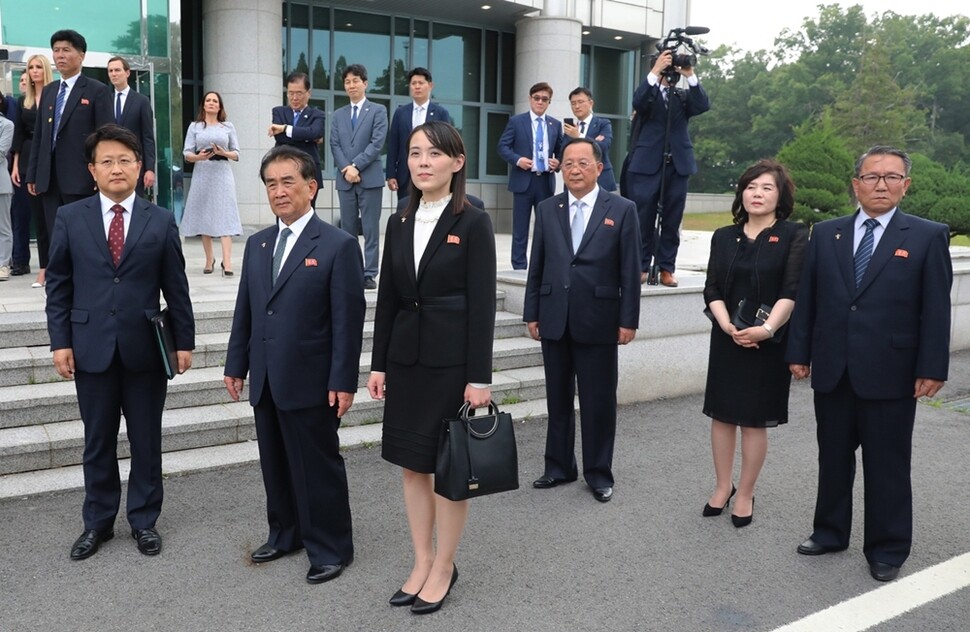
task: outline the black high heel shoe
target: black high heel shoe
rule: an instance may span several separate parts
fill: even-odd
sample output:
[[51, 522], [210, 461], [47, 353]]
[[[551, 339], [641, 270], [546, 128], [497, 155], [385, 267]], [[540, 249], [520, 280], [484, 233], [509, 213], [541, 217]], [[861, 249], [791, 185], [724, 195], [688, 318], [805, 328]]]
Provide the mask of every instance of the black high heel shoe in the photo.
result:
[[208, 261], [207, 260], [207, 265], [205, 266], [203, 270], [203, 274], [212, 274], [214, 270], [214, 262], [215, 264], [214, 258], [211, 263], [210, 265]]
[[225, 277], [232, 277], [235, 273], [231, 270], [226, 270], [224, 264], [224, 262], [220, 262], [220, 266], [222, 270], [222, 276]]
[[415, 602], [417, 595], [404, 592], [403, 590], [399, 590], [389, 599], [389, 604], [396, 607], [409, 606]]
[[754, 497], [752, 497], [752, 512], [747, 516], [738, 516], [732, 513], [731, 518], [733, 524], [735, 528], [740, 528], [744, 527], [748, 525], [752, 522], [753, 517]]
[[724, 509], [725, 509], [736, 492], [736, 488], [732, 483], [732, 489], [731, 493], [723, 506], [719, 508], [713, 507], [708, 503], [706, 503], [703, 509], [702, 514], [703, 517], [712, 517], [721, 515]]
[[457, 565], [453, 565], [453, 574], [448, 589], [442, 599], [436, 602], [427, 602], [419, 597], [415, 596], [414, 602], [410, 609], [413, 614], [429, 614], [437, 611], [441, 608], [443, 603], [458, 579]]

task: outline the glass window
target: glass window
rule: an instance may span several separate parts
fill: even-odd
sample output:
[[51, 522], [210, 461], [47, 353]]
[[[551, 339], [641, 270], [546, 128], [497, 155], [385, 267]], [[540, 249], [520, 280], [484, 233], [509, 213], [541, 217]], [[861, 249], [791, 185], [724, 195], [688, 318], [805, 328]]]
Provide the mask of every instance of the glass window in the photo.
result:
[[406, 18], [395, 18], [395, 28], [393, 59], [394, 87], [393, 95], [406, 96], [410, 93], [406, 75], [412, 66], [409, 52], [411, 47], [410, 38], [410, 20]]
[[168, 0], [148, 0], [147, 4], [148, 14], [147, 20], [148, 56], [168, 57], [170, 40], [168, 14]]
[[487, 112], [486, 147], [486, 176], [501, 176], [503, 177], [508, 175], [508, 165], [502, 157], [498, 154], [497, 147], [502, 134], [507, 126], [510, 117], [510, 113], [504, 112]]
[[473, 106], [456, 107], [448, 108], [453, 119], [454, 125], [460, 134], [465, 145], [466, 165], [466, 178], [476, 180], [479, 176], [479, 148], [480, 108]]
[[77, 31], [85, 37], [89, 52], [94, 50], [141, 55], [141, 0], [101, 0], [96, 7], [86, 3], [65, 2], [61, 0], [0, 0], [0, 12], [3, 18], [3, 43], [7, 45], [29, 46], [50, 49], [50, 35], [60, 28], [69, 28]]
[[620, 170], [629, 148], [629, 142], [631, 127], [632, 123], [628, 115], [618, 118], [609, 117], [613, 131], [613, 142], [610, 149], [609, 154], [611, 162], [614, 167], [614, 177], [618, 180], [620, 176]]
[[419, 67], [429, 68], [429, 27], [427, 21], [419, 20], [413, 20], [411, 62], [410, 68]]
[[581, 45], [580, 68], [580, 86], [589, 86], [590, 76], [590, 45]]
[[287, 52], [287, 64], [283, 74], [285, 76], [291, 72], [302, 72], [309, 75], [310, 71], [308, 59], [309, 51], [309, 6], [290, 3], [289, 24], [289, 46]]
[[496, 103], [499, 88], [498, 83], [498, 63], [494, 63], [499, 59], [498, 43], [499, 41], [499, 32], [488, 30], [485, 34], [485, 59], [483, 83], [484, 83], [484, 101], [488, 103]]
[[330, 59], [330, 9], [319, 7], [313, 7], [313, 28], [311, 37], [313, 62], [310, 76], [312, 89], [323, 90], [330, 89], [330, 70], [331, 66]]
[[390, 94], [390, 58], [391, 44], [389, 34], [391, 30], [391, 17], [339, 10], [335, 10], [334, 17], [335, 90], [342, 90], [342, 74], [345, 68], [352, 64], [361, 64], [366, 68], [368, 76], [368, 92], [380, 94]]
[[628, 114], [631, 107], [634, 84], [634, 52], [600, 47], [595, 47], [592, 56], [591, 88], [596, 104], [596, 110], [601, 113]]
[[433, 29], [432, 70], [435, 80], [435, 95], [442, 100], [480, 101], [480, 91], [482, 42], [482, 30], [451, 25], [436, 24]]
[[501, 61], [501, 103], [510, 106], [514, 105], [514, 74], [515, 48], [515, 35], [511, 33], [502, 33]]

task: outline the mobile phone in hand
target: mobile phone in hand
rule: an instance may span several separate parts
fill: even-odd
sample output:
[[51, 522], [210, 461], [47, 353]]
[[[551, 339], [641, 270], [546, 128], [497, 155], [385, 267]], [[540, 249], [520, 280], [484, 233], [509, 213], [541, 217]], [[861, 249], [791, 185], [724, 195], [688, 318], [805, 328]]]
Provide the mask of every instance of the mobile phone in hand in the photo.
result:
[[575, 122], [574, 118], [569, 117], [565, 117], [567, 118], [564, 118], [564, 122], [566, 125], [575, 126]]

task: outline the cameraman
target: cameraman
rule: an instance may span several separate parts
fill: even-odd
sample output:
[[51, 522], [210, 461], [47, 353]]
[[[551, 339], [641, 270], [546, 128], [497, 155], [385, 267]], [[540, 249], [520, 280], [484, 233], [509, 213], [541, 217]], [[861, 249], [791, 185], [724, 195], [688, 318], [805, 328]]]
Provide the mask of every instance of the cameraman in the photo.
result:
[[660, 271], [659, 282], [667, 287], [676, 287], [678, 283], [674, 274], [676, 256], [680, 241], [679, 230], [685, 206], [689, 176], [698, 171], [687, 126], [689, 118], [707, 111], [710, 107], [708, 97], [690, 66], [674, 67], [675, 72], [687, 79], [688, 90], [671, 87], [667, 79], [673, 62], [672, 50], [666, 49], [655, 58], [651, 71], [634, 93], [633, 106], [635, 113], [633, 135], [625, 173], [625, 196], [637, 203], [643, 249], [641, 283], [646, 282], [654, 250], [654, 233], [662, 183], [665, 178], [660, 232], [656, 255], [656, 263]]

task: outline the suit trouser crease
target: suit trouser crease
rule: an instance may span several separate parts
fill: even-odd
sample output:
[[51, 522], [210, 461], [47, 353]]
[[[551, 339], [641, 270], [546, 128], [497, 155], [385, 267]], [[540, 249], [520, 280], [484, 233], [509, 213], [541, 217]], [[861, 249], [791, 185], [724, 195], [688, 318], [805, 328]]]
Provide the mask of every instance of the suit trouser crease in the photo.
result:
[[260, 400], [254, 407], [260, 462], [267, 498], [267, 514], [270, 530], [268, 543], [275, 548], [289, 551], [305, 546], [311, 565], [342, 564], [353, 557], [351, 517], [345, 463], [339, 451], [338, 425], [334, 409], [326, 405], [291, 411], [276, 408], [267, 378]]
[[568, 329], [560, 340], [542, 340], [549, 417], [545, 457], [545, 474], [557, 478], [574, 478], [578, 474], [574, 451], [575, 435], [575, 420], [574, 397], [577, 385], [579, 390], [584, 480], [593, 488], [613, 486], [612, 460], [614, 448], [616, 421], [616, 390], [618, 370], [616, 344], [584, 344], [573, 341]]
[[133, 529], [153, 528], [160, 513], [163, 497], [161, 442], [161, 419], [167, 392], [167, 381], [162, 371], [135, 372], [126, 370], [117, 352], [107, 370], [100, 373], [76, 372], [75, 378], [78, 401], [85, 432], [83, 467], [85, 483], [85, 498], [82, 515], [86, 529], [105, 530], [112, 527], [120, 504], [121, 488], [117, 457], [117, 443], [121, 414], [124, 413], [131, 456], [127, 498], [127, 519]]
[[378, 274], [381, 208], [383, 188], [365, 188], [355, 184], [348, 190], [338, 190], [338, 196], [340, 207], [341, 228], [356, 238], [361, 228], [364, 236], [364, 277], [376, 278]]
[[543, 201], [553, 195], [552, 180], [549, 176], [531, 174], [528, 188], [524, 193], [513, 193], [513, 216], [511, 256], [511, 263], [514, 269], [525, 269], [527, 265], [527, 250], [530, 225], [534, 209]]
[[861, 445], [864, 476], [864, 553], [869, 561], [901, 566], [909, 555], [912, 539], [912, 519], [911, 452], [916, 400], [911, 397], [881, 400], [865, 399], [854, 393], [847, 373], [831, 393], [815, 393], [815, 402], [819, 451], [819, 481], [813, 539], [826, 546], [842, 548], [848, 547], [851, 529], [853, 485], [856, 466], [855, 450]]
[[[659, 239], [656, 255], [656, 262], [659, 268], [672, 273], [676, 268], [675, 264], [680, 242], [680, 229], [686, 204], [689, 176], [679, 175], [671, 162], [665, 165], [667, 181], [665, 186]], [[660, 200], [661, 172], [650, 175], [627, 173], [630, 197], [637, 205], [643, 252], [641, 263], [641, 271], [649, 271], [653, 254], [658, 204]]]

